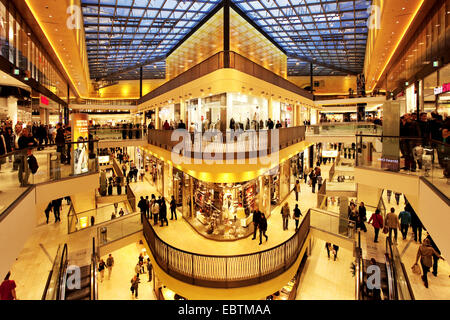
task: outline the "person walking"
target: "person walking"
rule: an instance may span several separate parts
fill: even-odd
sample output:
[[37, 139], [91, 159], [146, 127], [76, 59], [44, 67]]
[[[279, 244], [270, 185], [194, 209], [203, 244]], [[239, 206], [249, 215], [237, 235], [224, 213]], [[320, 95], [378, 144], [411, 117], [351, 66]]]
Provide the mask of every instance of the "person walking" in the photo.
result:
[[151, 210], [151, 211], [153, 215], [154, 221], [154, 225], [157, 225], [158, 223], [158, 219], [160, 208], [159, 202], [155, 199], [157, 198], [155, 196]]
[[333, 249], [334, 261], [336, 261], [339, 248], [340, 247], [334, 244], [333, 245]]
[[315, 174], [314, 170], [311, 170], [311, 174], [310, 172], [309, 176], [311, 183], [312, 189], [312, 193], [315, 193], [315, 187], [317, 182], [317, 178]]
[[18, 300], [17, 297], [15, 289], [16, 288], [16, 284], [14, 280], [10, 280], [11, 273], [9, 272], [8, 272], [5, 277], [3, 282], [1, 283], [0, 288], [0, 300]]
[[299, 180], [296, 180], [295, 186], [294, 189], [296, 197], [296, 201], [298, 202], [298, 196], [301, 191], [300, 183]]
[[416, 258], [415, 265], [417, 265], [420, 258], [420, 262], [422, 267], [423, 274], [421, 278], [424, 283], [425, 287], [428, 288], [428, 280], [427, 275], [431, 268], [433, 263], [432, 262], [432, 256], [435, 255], [439, 258], [443, 260], [446, 260], [437, 252], [432, 247], [430, 241], [428, 238], [426, 238], [421, 245], [418, 250]]
[[400, 228], [402, 235], [403, 240], [406, 240], [409, 227], [409, 226], [411, 223], [411, 216], [410, 212], [407, 211], [407, 207], [405, 205], [404, 211], [401, 211], [399, 215], [400, 224]]
[[160, 219], [161, 225], [159, 226], [163, 227], [164, 225], [164, 221], [166, 224], [166, 226], [168, 226], [167, 213], [167, 209], [166, 202], [164, 197], [161, 198], [160, 211]]
[[[389, 229], [389, 234], [388, 236], [391, 240], [393, 244], [397, 244], [397, 230], [400, 226], [399, 225], [399, 221], [398, 217], [395, 213], [395, 209], [393, 208], [391, 208], [390, 212], [387, 214], [386, 219], [386, 225]], [[394, 236], [395, 238], [393, 242], [392, 240], [392, 232], [394, 232]]]
[[297, 230], [299, 226], [300, 218], [300, 216], [302, 216], [301, 212], [298, 206], [298, 204], [296, 204], [295, 207], [293, 217], [294, 215], [295, 225], [295, 230]]
[[61, 199], [55, 199], [57, 200], [52, 200], [52, 206], [55, 219], [55, 223], [59, 221], [61, 221], [60, 218], [60, 217]]
[[49, 220], [49, 215], [52, 210], [52, 202], [49, 202], [45, 210], [44, 210], [46, 218], [46, 224], [48, 224]]
[[171, 217], [170, 221], [171, 220], [173, 220], [175, 216], [175, 221], [176, 219], [177, 221], [176, 206], [176, 202], [174, 197], [173, 195], [170, 203]]
[[118, 207], [118, 203], [114, 203], [114, 206], [115, 214], [117, 214]]
[[263, 244], [262, 243], [262, 235], [263, 237], [263, 234], [266, 239], [266, 243], [268, 240], [268, 236], [266, 235], [267, 227], [267, 220], [264, 214], [265, 213], [261, 213], [260, 220], [258, 225], [259, 233], [259, 238], [260, 240], [259, 245]]
[[333, 249], [332, 248], [332, 244], [328, 242], [326, 242], [325, 247], [327, 251], [328, 260], [330, 260], [330, 251], [331, 253]]
[[397, 206], [399, 205], [399, 204], [401, 193], [395, 192], [394, 194]]
[[372, 215], [368, 222], [369, 224], [371, 223], [374, 228], [375, 235], [374, 240], [375, 243], [379, 242], [378, 241], [379, 230], [382, 228], [383, 228], [383, 217], [381, 216], [379, 208], [378, 210], [377, 208], [374, 214], [372, 214]]
[[111, 276], [113, 265], [114, 267], [114, 257], [113, 259], [112, 254], [109, 254], [108, 258], [107, 259], [106, 264], [108, 271], [108, 279], [109, 281]]
[[290, 216], [290, 211], [288, 203], [286, 202], [284, 206], [282, 207], [281, 211], [283, 222], [283, 230], [288, 230], [288, 224]]
[[420, 220], [414, 210], [409, 203], [408, 205], [407, 205], [408, 209], [408, 213], [409, 211], [411, 214], [411, 225], [413, 230], [415, 243], [416, 242], [422, 243], [422, 232], [423, 226]]
[[139, 274], [140, 273], [136, 273], [136, 274], [131, 280], [131, 288], [132, 296], [134, 293], [135, 298], [138, 298], [138, 289], [140, 281]]
[[152, 280], [152, 271], [153, 269], [150, 258], [147, 258], [147, 266], [148, 278], [148, 282], [151, 282]]
[[[432, 273], [436, 278], [437, 276], [438, 264], [439, 256], [434, 254], [433, 255], [433, 268]], [[427, 239], [430, 241], [430, 244], [433, 249], [434, 249], [440, 256], [441, 252], [429, 234], [428, 234], [426, 238]]]
[[367, 214], [365, 206], [363, 202], [361, 202], [359, 207], [358, 210], [359, 218], [358, 223], [359, 221], [359, 227], [365, 232], [367, 232], [367, 227], [366, 229], [365, 223], [367, 220]]
[[141, 272], [141, 261], [138, 261], [136, 265], [134, 270], [136, 274], [140, 274]]
[[106, 265], [106, 264], [102, 258], [99, 263], [98, 270], [100, 273], [100, 282], [103, 282], [104, 278], [104, 273]]
[[254, 240], [256, 239], [256, 235], [259, 225], [261, 218], [261, 214], [262, 214], [259, 210], [255, 210], [253, 213], [252, 219], [254, 228], [253, 236], [252, 240]]
[[321, 175], [318, 175], [316, 179], [317, 179], [318, 191], [321, 189], [323, 183], [323, 179]]
[[388, 204], [390, 204], [390, 203], [392, 192], [391, 190], [386, 190], [387, 200], [388, 200]]
[[145, 202], [145, 215], [147, 219], [149, 219], [150, 203], [149, 197], [147, 196], [146, 195]]

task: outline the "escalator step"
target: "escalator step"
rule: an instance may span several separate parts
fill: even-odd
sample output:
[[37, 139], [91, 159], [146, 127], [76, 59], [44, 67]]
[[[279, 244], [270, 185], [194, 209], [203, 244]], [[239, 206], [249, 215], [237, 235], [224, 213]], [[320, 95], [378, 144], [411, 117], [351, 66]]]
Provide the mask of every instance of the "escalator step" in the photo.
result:
[[84, 287], [79, 290], [74, 291], [70, 292], [66, 295], [66, 300], [81, 300], [90, 299], [90, 292], [91, 294], [90, 286], [86, 287]]

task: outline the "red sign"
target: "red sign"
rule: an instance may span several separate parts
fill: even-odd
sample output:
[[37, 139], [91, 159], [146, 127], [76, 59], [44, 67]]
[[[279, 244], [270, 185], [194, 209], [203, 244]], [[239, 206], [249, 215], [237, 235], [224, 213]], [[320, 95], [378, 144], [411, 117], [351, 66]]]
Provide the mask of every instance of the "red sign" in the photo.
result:
[[435, 95], [437, 95], [445, 93], [450, 92], [450, 83], [447, 83], [443, 85], [443, 86], [435, 88], [434, 91]]
[[49, 104], [49, 99], [44, 96], [41, 96], [40, 98], [40, 102], [44, 105], [48, 106]]
[[292, 110], [292, 106], [287, 106], [287, 109], [290, 113]]

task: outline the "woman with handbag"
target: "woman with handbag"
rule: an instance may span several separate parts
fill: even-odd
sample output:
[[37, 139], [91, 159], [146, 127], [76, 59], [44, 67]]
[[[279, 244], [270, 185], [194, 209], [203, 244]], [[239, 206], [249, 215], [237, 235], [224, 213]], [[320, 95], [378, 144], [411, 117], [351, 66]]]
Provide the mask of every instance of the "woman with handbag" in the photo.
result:
[[374, 228], [375, 234], [374, 242], [377, 243], [378, 241], [379, 230], [382, 228], [383, 228], [383, 218], [380, 213], [380, 209], [376, 209], [375, 213], [373, 214], [372, 215], [368, 222], [369, 224], [371, 223]]
[[419, 259], [420, 257], [420, 262], [422, 267], [423, 273], [422, 277], [421, 278], [424, 283], [425, 287], [428, 288], [428, 282], [427, 275], [431, 268], [433, 263], [432, 257], [434, 255], [443, 260], [445, 259], [431, 246], [431, 241], [427, 238], [425, 239], [424, 239], [421, 246], [419, 247], [415, 263], [413, 266], [413, 272], [415, 268], [416, 270], [417, 268]]

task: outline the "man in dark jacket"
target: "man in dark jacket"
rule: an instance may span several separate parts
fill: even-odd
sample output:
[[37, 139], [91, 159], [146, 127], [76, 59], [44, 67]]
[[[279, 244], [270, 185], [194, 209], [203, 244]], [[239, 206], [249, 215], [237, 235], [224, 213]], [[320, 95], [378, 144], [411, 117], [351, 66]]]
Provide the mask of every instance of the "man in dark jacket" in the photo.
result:
[[407, 140], [405, 141], [406, 145], [405, 166], [406, 170], [410, 170], [415, 173], [416, 169], [416, 163], [413, 156], [413, 151], [416, 146], [420, 145], [420, 140], [414, 140], [421, 137], [420, 127], [417, 122], [411, 118], [410, 115], [406, 117], [405, 133]]
[[411, 213], [411, 226], [413, 230], [414, 234], [414, 240], [417, 242], [422, 243], [422, 229], [423, 227], [421, 222], [411, 205], [409, 203], [405, 206], [405, 210]]
[[252, 221], [253, 221], [254, 229], [252, 241], [256, 239], [256, 234], [261, 218], [261, 212], [259, 210], [255, 210], [253, 214]]
[[262, 213], [260, 218], [260, 222], [259, 223], [258, 228], [260, 231], [260, 240], [259, 245], [263, 244], [262, 243], [262, 236], [263, 234], [266, 239], [266, 243], [268, 240], [268, 236], [266, 235], [267, 227], [267, 221], [265, 216], [264, 213]]
[[52, 201], [52, 206], [55, 219], [55, 223], [59, 221], [61, 221], [60, 218], [60, 210], [62, 202], [62, 199], [57, 199]]
[[160, 215], [161, 227], [164, 226], [164, 222], [166, 222], [166, 226], [168, 226], [167, 213], [167, 209], [166, 202], [164, 197], [161, 198], [160, 211]]
[[55, 144], [57, 144], [57, 152], [61, 153], [60, 154], [60, 159], [61, 163], [64, 163], [65, 161], [65, 157], [64, 152], [63, 154], [65, 141], [64, 131], [62, 127], [61, 123], [58, 123], [56, 127], [57, 127], [55, 140]]

